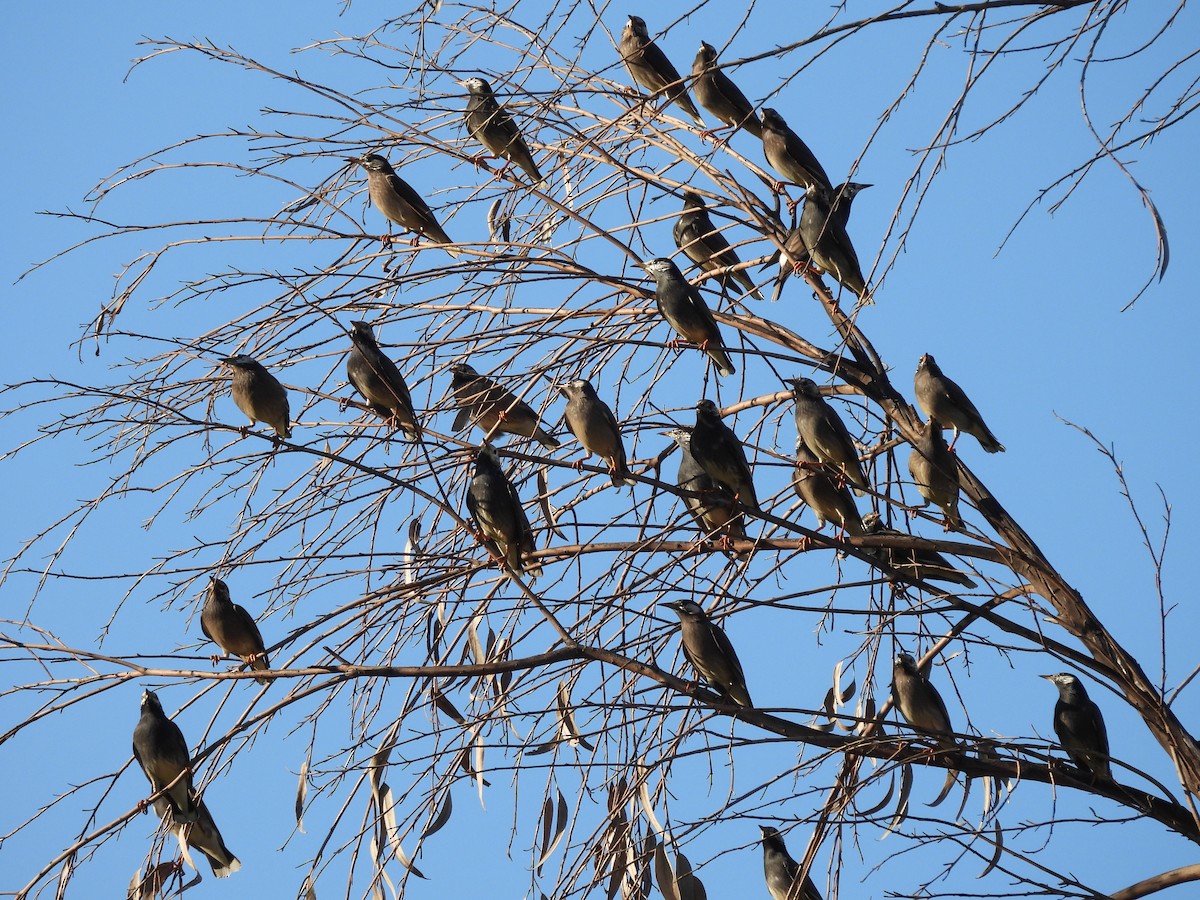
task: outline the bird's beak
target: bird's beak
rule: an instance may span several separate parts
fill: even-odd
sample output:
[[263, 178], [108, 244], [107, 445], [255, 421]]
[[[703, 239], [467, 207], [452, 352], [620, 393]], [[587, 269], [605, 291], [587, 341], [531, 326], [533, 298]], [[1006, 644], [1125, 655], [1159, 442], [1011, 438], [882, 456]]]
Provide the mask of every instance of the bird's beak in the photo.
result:
[[1053, 681], [1054, 676], [1052, 675], [1040, 675], [1041, 678]]
[[677, 610], [677, 601], [668, 602], [659, 604], [660, 607], [668, 608], [673, 610]]

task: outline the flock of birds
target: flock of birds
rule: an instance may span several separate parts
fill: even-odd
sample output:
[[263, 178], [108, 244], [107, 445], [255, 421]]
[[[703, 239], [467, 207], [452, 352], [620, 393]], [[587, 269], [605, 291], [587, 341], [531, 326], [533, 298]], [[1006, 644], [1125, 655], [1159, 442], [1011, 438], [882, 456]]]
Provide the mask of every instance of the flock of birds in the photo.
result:
[[[774, 109], [764, 109], [760, 120], [753, 105], [718, 66], [714, 47], [702, 42], [690, 80], [700, 105], [724, 125], [760, 138], [767, 161], [787, 182], [804, 188], [805, 203], [798, 227], [786, 236], [779, 259], [785, 273], [811, 266], [828, 273], [864, 303], [870, 295], [846, 228], [854, 195], [867, 186], [850, 182], [833, 187], [815, 155]], [[501, 433], [533, 439], [550, 451], [561, 446], [531, 406], [492, 378], [461, 361], [451, 366], [451, 392], [458, 408], [454, 431], [475, 427], [484, 432], [467, 495], [467, 507], [491, 556], [513, 573], [538, 577], [534, 533], [516, 491], [487, 440]], [[850, 489], [861, 495], [871, 489], [851, 432], [811, 378], [792, 379], [797, 435], [793, 488], [823, 526], [835, 522], [841, 535], [900, 534], [885, 527], [878, 513], [860, 515]], [[695, 425], [666, 432], [682, 452], [676, 480], [687, 509], [705, 536], [718, 538], [727, 549], [746, 539], [745, 514], [762, 512], [744, 447], [711, 400], [697, 403]], [[205, 854], [218, 878], [238, 870], [240, 863], [226, 846], [204, 802], [195, 794], [187, 743], [152, 691], [145, 691], [133, 740], [133, 752], [155, 791], [154, 809], [169, 820], [182, 843]], [[961, 529], [957, 464], [943, 429], [971, 434], [989, 454], [1005, 450], [966, 394], [927, 354], [920, 358], [914, 381], [917, 402], [928, 418], [910, 455], [908, 469], [922, 498], [942, 510], [946, 529]], [[400, 369], [381, 349], [368, 322], [353, 321], [346, 370], [350, 382], [372, 411], [414, 440], [424, 437], [419, 417]], [[738, 656], [725, 632], [692, 599], [681, 599], [663, 605], [678, 614], [684, 658], [727, 704], [753, 706]], [[671, 259], [663, 257], [642, 264], [655, 280], [657, 309], [680, 337], [700, 347], [723, 377], [736, 371], [706, 300]], [[1108, 741], [1100, 711], [1075, 675], [1045, 675], [1060, 691], [1053, 718], [1056, 734], [1072, 761], [1094, 779], [1111, 781]], [[578, 378], [556, 386], [567, 399], [564, 423], [588, 453], [606, 461], [614, 487], [633, 483], [617, 417], [587, 380]], [[761, 300], [762, 296], [728, 242], [711, 221], [702, 197], [688, 190], [673, 235], [681, 251], [701, 269]], [[371, 153], [355, 161], [366, 170], [371, 204], [390, 221], [455, 253], [453, 243], [428, 205], [381, 155]], [[465, 118], [469, 132], [492, 154], [518, 166], [535, 185], [545, 180], [517, 125], [481, 77], [462, 81], [470, 96]], [[683, 109], [702, 129], [705, 125], [680, 75], [650, 37], [643, 19], [630, 15], [619, 44], [623, 60], [637, 84]], [[905, 721], [949, 750], [958, 748], [945, 702], [911, 655], [901, 652], [893, 666], [892, 696]], [[270, 669], [266, 648], [253, 616], [232, 601], [226, 583], [213, 577], [200, 618], [205, 636], [258, 671]], [[290, 439], [292, 426], [286, 388], [250, 355], [222, 360], [232, 373], [232, 397], [254, 426], [262, 421], [281, 439]], [[767, 888], [775, 900], [820, 900], [820, 893], [791, 857], [777, 828], [761, 828]], [[915, 580], [940, 580], [974, 589], [976, 583], [934, 551], [876, 547], [867, 553], [885, 569]]]

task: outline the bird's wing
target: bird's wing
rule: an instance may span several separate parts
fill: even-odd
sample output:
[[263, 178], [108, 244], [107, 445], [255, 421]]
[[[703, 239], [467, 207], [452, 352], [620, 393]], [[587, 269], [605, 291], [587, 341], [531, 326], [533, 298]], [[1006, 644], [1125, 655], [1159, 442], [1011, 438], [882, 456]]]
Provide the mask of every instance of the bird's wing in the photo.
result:
[[385, 175], [388, 186], [405, 202], [421, 215], [432, 217], [432, 211], [424, 199], [404, 180], [394, 173]]
[[234, 604], [234, 613], [240, 627], [244, 629], [247, 633], [251, 635], [259, 653], [264, 649], [264, 643], [258, 626], [254, 619], [245, 608], [240, 605]]

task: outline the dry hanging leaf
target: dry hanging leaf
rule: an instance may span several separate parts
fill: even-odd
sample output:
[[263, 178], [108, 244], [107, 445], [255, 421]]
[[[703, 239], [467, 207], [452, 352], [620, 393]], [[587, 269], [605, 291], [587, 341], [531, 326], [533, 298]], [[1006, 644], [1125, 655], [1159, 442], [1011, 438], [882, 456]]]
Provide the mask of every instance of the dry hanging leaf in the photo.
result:
[[310, 769], [311, 751], [311, 746], [309, 752], [300, 770], [294, 808], [297, 830], [301, 833], [305, 833], [303, 822], [303, 812], [308, 790], [307, 783], [307, 777]]
[[422, 833], [422, 839], [426, 838], [440, 830], [449, 820], [452, 810], [452, 798], [449, 790], [447, 790], [440, 808], [431, 823], [426, 827]]

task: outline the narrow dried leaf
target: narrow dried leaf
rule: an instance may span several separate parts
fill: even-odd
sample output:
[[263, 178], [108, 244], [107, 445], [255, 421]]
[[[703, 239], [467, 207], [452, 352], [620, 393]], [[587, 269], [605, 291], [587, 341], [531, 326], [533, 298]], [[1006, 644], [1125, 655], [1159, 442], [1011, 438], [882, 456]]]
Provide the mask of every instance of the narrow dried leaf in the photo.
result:
[[563, 540], [567, 539], [565, 534], [557, 527], [557, 516], [549, 501], [550, 492], [545, 467], [540, 467], [537, 472], [538, 499], [545, 521], [554, 534]]
[[948, 769], [946, 779], [938, 796], [934, 801], [928, 804], [929, 807], [936, 807], [945, 800], [956, 783], [956, 772]]
[[487, 212], [487, 224], [490, 240], [508, 243], [511, 239], [511, 218], [507, 215], [501, 213], [501, 208], [504, 197], [500, 197], [492, 203]]
[[852, 679], [849, 685], [839, 694], [839, 705], [845, 705], [853, 698], [857, 690], [857, 681]]
[[452, 812], [452, 798], [448, 789], [440, 807], [434, 818], [422, 833], [422, 839], [426, 838], [440, 830], [448, 821]]
[[677, 852], [676, 859], [676, 882], [680, 900], [706, 900], [706, 892], [701, 881], [693, 872], [690, 862], [682, 852]]
[[565, 680], [559, 682], [556, 703], [556, 710], [559, 720], [561, 733], [567, 739], [571, 746], [581, 745], [588, 750], [594, 750], [594, 748], [581, 734], [574, 719], [568, 688]]
[[901, 770], [901, 787], [898, 799], [897, 809], [884, 834], [884, 838], [901, 824], [907, 816], [908, 803], [913, 781], [912, 768], [910, 764], [904, 763]]
[[475, 744], [474, 751], [474, 764], [477, 789], [481, 808], [486, 809], [483, 794], [485, 783], [483, 776], [484, 770], [484, 747], [483, 738], [481, 733], [477, 733], [474, 740]]
[[674, 871], [667, 857], [664, 844], [658, 844], [654, 850], [654, 866], [655, 876], [660, 892], [665, 900], [681, 900], [676, 884]]
[[410, 523], [408, 529], [408, 540], [405, 547], [404, 556], [406, 561], [403, 567], [403, 577], [406, 584], [413, 584], [418, 579], [418, 559], [423, 552], [420, 544], [421, 530], [421, 522], [419, 518], [414, 518]]
[[378, 803], [383, 778], [390, 756], [392, 746], [388, 744], [377, 751], [372, 757], [370, 765], [370, 777], [372, 789]]
[[308, 790], [307, 777], [310, 769], [311, 747], [309, 753], [301, 767], [299, 774], [295, 804], [295, 815], [297, 830], [301, 833], [305, 833], [303, 822], [303, 812]]
[[883, 798], [873, 806], [868, 809], [858, 811], [861, 818], [868, 818], [888, 806], [894, 793], [896, 781], [893, 777], [888, 783], [888, 789]]
[[[563, 794], [556, 788], [557, 798], [556, 810], [551, 808], [551, 799], [547, 798], [543, 814], [543, 851], [535, 867], [539, 870], [557, 847], [565, 832], [568, 819], [568, 808]], [[548, 839], [550, 834], [548, 826], [552, 819], [556, 821], [552, 839]]]
[[822, 708], [826, 715], [831, 718], [835, 715], [835, 706], [836, 688], [832, 687], [828, 689], [823, 701]]
[[389, 786], [383, 783], [379, 790], [380, 809], [383, 819], [385, 832], [391, 853], [401, 864], [419, 878], [425, 879], [424, 875], [414, 866], [401, 845], [400, 832], [395, 812], [395, 801]]
[[430, 696], [436, 708], [444, 714], [460, 725], [466, 722], [465, 717], [447, 697], [435, 686], [431, 686], [430, 691]]
[[317, 900], [317, 895], [311, 878], [306, 878], [302, 895], [305, 900]]
[[482, 664], [486, 662], [486, 655], [483, 644], [479, 636], [478, 631], [479, 627], [482, 622], [482, 614], [477, 614], [471, 617], [468, 628], [468, 639], [469, 645], [473, 659], [476, 664]]
[[639, 780], [639, 797], [643, 813], [655, 832], [663, 834], [665, 840], [668, 836], [665, 829], [658, 818], [654, 809], [650, 796], [647, 782], [645, 778]]
[[993, 831], [994, 851], [985, 869], [979, 874], [978, 878], [984, 878], [993, 871], [998, 864], [1003, 852], [1004, 844], [1003, 833], [998, 821], [993, 822]]
[[56, 891], [56, 900], [61, 900], [65, 897], [66, 889], [74, 870], [74, 865], [75, 855], [71, 854], [64, 860], [59, 879]]
[[647, 834], [644, 840], [642, 853], [638, 863], [638, 870], [637, 875], [639, 895], [644, 900], [650, 896], [653, 884], [653, 873], [652, 868], [657, 844], [656, 835], [652, 832]]

